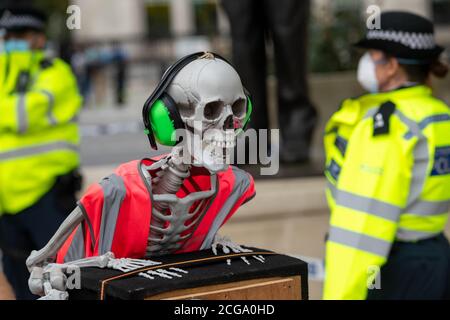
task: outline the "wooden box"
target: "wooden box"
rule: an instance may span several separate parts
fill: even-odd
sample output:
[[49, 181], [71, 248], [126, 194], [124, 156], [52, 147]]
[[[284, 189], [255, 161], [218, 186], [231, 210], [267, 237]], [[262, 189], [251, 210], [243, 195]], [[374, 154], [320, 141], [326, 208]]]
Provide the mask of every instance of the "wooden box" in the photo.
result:
[[[124, 273], [116, 270], [93, 268], [84, 268], [81, 272], [81, 289], [69, 291], [70, 299], [104, 299], [142, 300], [169, 299], [173, 300], [188, 299], [215, 300], [308, 300], [308, 286], [307, 263], [295, 258], [261, 249], [251, 248], [266, 259], [264, 263], [252, 258], [252, 253], [223, 255], [216, 256], [209, 250], [159, 257], [153, 260], [161, 261], [162, 265], [140, 269], [129, 273]], [[180, 278], [167, 279], [156, 277], [152, 280], [139, 276], [138, 273], [154, 269], [171, 267], [181, 268], [187, 272]], [[249, 265], [241, 259], [242, 254], [250, 264]], [[226, 263], [229, 258], [231, 263]]]

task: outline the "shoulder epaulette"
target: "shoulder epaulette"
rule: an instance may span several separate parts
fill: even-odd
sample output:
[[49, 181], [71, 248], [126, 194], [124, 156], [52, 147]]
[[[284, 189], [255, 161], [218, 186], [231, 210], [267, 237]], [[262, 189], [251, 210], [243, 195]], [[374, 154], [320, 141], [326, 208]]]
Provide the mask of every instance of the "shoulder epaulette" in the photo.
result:
[[45, 58], [40, 61], [40, 65], [41, 69], [45, 69], [51, 67], [53, 64], [53, 59], [51, 58]]
[[387, 101], [380, 106], [378, 110], [373, 117], [373, 136], [375, 136], [389, 133], [390, 122], [390, 118], [391, 116], [395, 111], [396, 106], [393, 102], [389, 101]]

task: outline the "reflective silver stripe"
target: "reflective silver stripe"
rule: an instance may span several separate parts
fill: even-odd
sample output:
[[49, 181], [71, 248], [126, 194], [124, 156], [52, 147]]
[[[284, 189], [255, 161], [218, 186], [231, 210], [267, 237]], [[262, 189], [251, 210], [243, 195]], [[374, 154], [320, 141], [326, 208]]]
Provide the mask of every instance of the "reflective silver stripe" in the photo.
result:
[[19, 94], [17, 104], [17, 114], [18, 132], [21, 133], [27, 132], [26, 131], [28, 127], [26, 111], [26, 98], [25, 94], [21, 93], [23, 94]]
[[48, 104], [47, 117], [51, 125], [56, 125], [57, 123], [57, 121], [53, 113], [53, 111], [55, 100], [53, 95], [51, 92], [42, 89], [38, 91], [45, 95], [47, 95], [46, 96], [48, 100]]
[[335, 185], [333, 184], [328, 180], [327, 181], [327, 186], [330, 191], [333, 198], [334, 199], [336, 199], [337, 191], [337, 189]]
[[64, 258], [64, 262], [68, 262], [77, 260], [81, 259], [85, 257], [85, 249], [84, 234], [85, 236], [84, 227], [84, 223], [82, 222], [80, 226], [78, 226], [77, 230], [73, 238], [67, 253]]
[[[394, 221], [395, 213], [396, 210], [401, 211], [398, 215], [402, 213], [407, 214], [412, 214], [420, 216], [429, 216], [445, 214], [449, 212], [450, 208], [450, 200], [433, 202], [420, 200], [416, 202], [405, 210], [401, 210], [401, 208], [380, 201], [374, 200], [339, 190], [332, 184], [328, 180], [327, 184], [333, 198], [340, 206], [342, 206], [374, 214], [381, 217]], [[371, 206], [371, 212], [365, 211], [369, 209], [362, 208]], [[357, 202], [356, 206], [352, 205]], [[382, 210], [384, 213], [379, 214]], [[341, 194], [347, 194], [344, 196]], [[338, 200], [338, 194], [340, 201]], [[357, 206], [359, 206], [360, 210]]]
[[419, 127], [423, 130], [424, 129], [429, 125], [433, 123], [445, 122], [450, 121], [450, 115], [446, 113], [444, 114], [436, 114], [428, 117], [424, 119], [419, 123]]
[[379, 217], [390, 221], [397, 222], [402, 210], [401, 208], [382, 201], [341, 190], [338, 189], [330, 183], [328, 186], [335, 200], [336, 204], [348, 208], [359, 211]]
[[[445, 122], [450, 121], [450, 115], [448, 114], [437, 114], [430, 116], [420, 121], [419, 126], [421, 130], [423, 130], [429, 125], [435, 123]], [[410, 139], [414, 136], [413, 135], [411, 132], [407, 132], [404, 137], [406, 138], [404, 139]]]
[[101, 255], [111, 251], [111, 248], [114, 236], [117, 220], [122, 202], [126, 194], [126, 189], [122, 178], [114, 174], [113, 174], [101, 180], [100, 184], [103, 190], [104, 198], [101, 223], [99, 235], [99, 255]]
[[232, 170], [234, 174], [235, 178], [233, 189], [226, 201], [221, 208], [212, 224], [209, 231], [204, 240], [200, 249], [201, 250], [206, 249], [211, 247], [213, 241], [216, 234], [230, 212], [237, 202], [247, 190], [250, 185], [250, 179], [248, 173], [236, 167], [232, 166]]
[[364, 119], [371, 118], [377, 113], [379, 108], [377, 107], [373, 108], [372, 108], [368, 110], [364, 116]]
[[450, 200], [444, 201], [438, 201], [434, 202], [421, 200], [416, 202], [406, 209], [404, 213], [417, 215], [422, 216], [428, 216], [445, 214], [449, 212], [450, 206]]
[[366, 235], [348, 230], [333, 226], [330, 229], [328, 241], [344, 245], [352, 248], [357, 249], [377, 255], [383, 257], [387, 257], [391, 248], [391, 243], [387, 241]]
[[408, 126], [410, 130], [418, 139], [417, 143], [414, 149], [414, 165], [412, 171], [412, 180], [410, 184], [409, 196], [408, 197], [407, 208], [412, 206], [419, 202], [420, 196], [422, 192], [427, 175], [428, 171], [429, 154], [428, 153], [428, 143], [426, 137], [422, 133], [418, 123], [408, 118], [404, 114], [397, 110], [396, 109], [395, 113], [401, 120], [403, 122]]
[[409, 133], [419, 138], [414, 150], [414, 166], [412, 172], [412, 179], [408, 199], [407, 207], [404, 213], [422, 216], [438, 215], [443, 214], [448, 212], [450, 207], [450, 201], [441, 201], [433, 202], [420, 200], [420, 196], [422, 192], [428, 172], [429, 155], [428, 150], [428, 142], [421, 130], [432, 120], [437, 120], [441, 121], [441, 117], [436, 118], [432, 117], [426, 119], [419, 124], [403, 115], [400, 111], [396, 110], [396, 113], [399, 117], [409, 128]]
[[[418, 140], [414, 149], [414, 165], [412, 171], [412, 177], [406, 208], [402, 213], [413, 213], [413, 214], [426, 216], [436, 214], [441, 214], [447, 211], [449, 208], [445, 209], [446, 203], [433, 203], [419, 200], [422, 192], [428, 172], [429, 155], [428, 150], [428, 142], [421, 130], [420, 124], [408, 118], [400, 111], [396, 108], [395, 114], [409, 129], [410, 134], [417, 137]], [[375, 109], [371, 109], [365, 116], [365, 118], [372, 117], [376, 111]]]
[[403, 228], [398, 228], [396, 236], [396, 239], [400, 241], [416, 241], [431, 238], [441, 233], [439, 232], [434, 232], [436, 233], [430, 232], [416, 231]]
[[48, 144], [36, 145], [13, 150], [0, 153], [0, 160], [14, 159], [16, 158], [35, 155], [48, 152], [65, 150], [78, 151], [78, 146], [70, 143], [61, 141], [49, 143]]
[[84, 216], [86, 224], [87, 223], [89, 230], [91, 241], [91, 249], [94, 250], [95, 246], [95, 240], [94, 236], [95, 236], [91, 222], [89, 217], [84, 206], [81, 202], [82, 201], [78, 201], [77, 204], [78, 207], [82, 212]]

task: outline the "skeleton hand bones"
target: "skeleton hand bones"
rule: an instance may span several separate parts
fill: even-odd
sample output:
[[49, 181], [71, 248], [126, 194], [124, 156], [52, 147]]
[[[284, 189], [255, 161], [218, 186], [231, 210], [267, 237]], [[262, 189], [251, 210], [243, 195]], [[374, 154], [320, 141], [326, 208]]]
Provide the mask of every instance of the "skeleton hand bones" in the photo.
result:
[[44, 296], [43, 299], [60, 300], [65, 300], [68, 298], [67, 287], [67, 274], [72, 274], [77, 268], [86, 267], [97, 267], [102, 268], [109, 267], [111, 263], [115, 260], [113, 252], [109, 252], [101, 256], [82, 259], [62, 264], [52, 263], [47, 264], [43, 267], [39, 266], [32, 266], [30, 277], [28, 282], [30, 290], [34, 295]]
[[[224, 237], [217, 234], [215, 238], [211, 248], [214, 254], [218, 256], [218, 251], [219, 245], [224, 254], [229, 254], [230, 252], [237, 253], [250, 253], [254, 251], [243, 247], [231, 241], [228, 237]], [[260, 255], [252, 255], [252, 259], [253, 258], [262, 263], [265, 263], [265, 258]], [[246, 257], [240, 257], [248, 266], [250, 263]], [[231, 266], [231, 259], [227, 259], [227, 264]]]
[[[32, 293], [38, 295], [42, 296], [41, 300], [64, 300], [68, 299], [67, 289], [74, 289], [68, 287], [68, 280], [67, 273], [73, 273], [76, 268], [89, 267], [108, 268], [118, 270], [124, 272], [128, 272], [149, 266], [156, 266], [161, 264], [161, 262], [146, 260], [125, 258], [115, 259], [113, 252], [109, 252], [104, 255], [82, 259], [63, 264], [51, 263], [43, 267], [32, 267], [31, 274], [29, 281], [29, 286]], [[168, 270], [161, 268], [160, 269], [144, 271], [137, 275], [152, 280], [155, 276], [167, 279], [172, 279], [176, 277], [180, 278], [184, 274], [188, 272], [178, 268], [169, 268]]]

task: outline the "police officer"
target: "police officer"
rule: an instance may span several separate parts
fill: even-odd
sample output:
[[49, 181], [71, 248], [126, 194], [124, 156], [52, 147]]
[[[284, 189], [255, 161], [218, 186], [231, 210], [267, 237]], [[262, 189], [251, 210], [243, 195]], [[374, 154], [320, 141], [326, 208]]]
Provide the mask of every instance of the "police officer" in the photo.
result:
[[78, 125], [75, 120], [82, 102], [76, 85], [76, 81], [68, 65], [59, 59], [47, 57], [43, 50], [46, 43], [44, 31], [46, 16], [35, 8], [15, 7], [3, 8], [0, 13], [0, 28], [5, 30], [3, 49], [0, 55], [0, 243], [3, 253], [3, 263], [4, 271], [15, 292], [17, 299], [33, 298], [27, 287], [28, 272], [24, 261], [32, 249], [42, 248], [65, 218], [65, 213], [75, 205], [75, 192], [80, 186], [80, 178], [76, 170], [79, 165], [78, 145], [79, 141]]
[[330, 228], [326, 248], [326, 277], [324, 291], [324, 299], [440, 299], [448, 297], [450, 285], [450, 245], [443, 233], [448, 217], [450, 198], [450, 111], [447, 105], [433, 96], [431, 85], [431, 75], [444, 77], [448, 68], [438, 60], [443, 49], [435, 43], [432, 22], [411, 12], [383, 12], [380, 17], [381, 29], [368, 30], [364, 39], [356, 45], [367, 50], [358, 65], [358, 80], [369, 93], [358, 98], [345, 100], [327, 124], [324, 138], [326, 153], [326, 175], [329, 184], [327, 194], [331, 210]]

